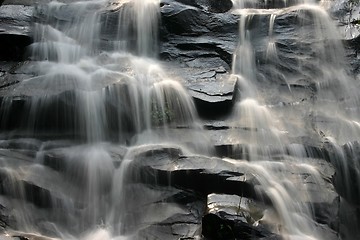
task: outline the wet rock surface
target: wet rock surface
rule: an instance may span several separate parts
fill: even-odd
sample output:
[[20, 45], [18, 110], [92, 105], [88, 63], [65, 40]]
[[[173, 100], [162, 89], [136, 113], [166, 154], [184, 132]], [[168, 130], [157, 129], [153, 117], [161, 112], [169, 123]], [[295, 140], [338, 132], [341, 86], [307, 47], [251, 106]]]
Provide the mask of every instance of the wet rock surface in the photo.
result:
[[1, 53], [0, 60], [22, 60], [26, 51], [26, 47], [31, 44], [32, 40], [31, 31], [31, 25], [33, 10], [33, 6], [9, 5], [0, 6], [0, 19], [1, 23], [0, 32], [0, 49]]
[[185, 1], [161, 1], [161, 13], [162, 25], [160, 29], [160, 34], [162, 43], [160, 50], [160, 58], [167, 62], [169, 61], [172, 63], [170, 67], [175, 65], [174, 73], [184, 75], [185, 83], [194, 99], [200, 115], [205, 118], [218, 118], [228, 115], [232, 106], [232, 101], [233, 89], [235, 82], [228, 81], [232, 59], [232, 54], [236, 46], [237, 38], [236, 34], [238, 27], [238, 17], [232, 14], [227, 2], [215, 3], [204, 1], [199, 1], [197, 5], [189, 3]]
[[202, 233], [205, 238], [210, 240], [221, 239], [234, 239], [270, 239], [272, 240], [281, 239], [281, 238], [262, 227], [255, 227], [252, 225], [245, 222], [243, 217], [239, 217], [239, 215], [231, 215], [224, 212], [219, 212], [215, 214], [210, 213], [204, 216], [202, 222], [203, 229]]
[[339, 20], [339, 26], [341, 33], [344, 37], [344, 44], [345, 44], [349, 60], [355, 73], [355, 74], [359, 74], [360, 68], [359, 57], [359, 50], [360, 28], [359, 20], [360, 12], [360, 5], [358, 1], [337, 1], [333, 6], [332, 4], [331, 13]]

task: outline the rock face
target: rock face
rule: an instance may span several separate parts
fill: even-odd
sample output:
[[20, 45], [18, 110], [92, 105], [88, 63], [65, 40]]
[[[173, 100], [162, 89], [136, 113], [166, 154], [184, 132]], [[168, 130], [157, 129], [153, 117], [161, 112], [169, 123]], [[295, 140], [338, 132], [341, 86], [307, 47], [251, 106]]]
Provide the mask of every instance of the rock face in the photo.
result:
[[[0, 230], [8, 231], [9, 227], [20, 230], [28, 226], [45, 235], [56, 237], [68, 235], [78, 239], [111, 239], [115, 237], [129, 236], [138, 239], [284, 239], [288, 238], [357, 240], [359, 220], [359, 163], [358, 122], [345, 113], [358, 110], [358, 102], [347, 104], [354, 95], [341, 94], [356, 88], [357, 84], [342, 83], [336, 80], [354, 80], [343, 70], [347, 67], [341, 57], [346, 54], [351, 61], [352, 75], [358, 74], [359, 37], [356, 33], [358, 6], [342, 1], [331, 10], [345, 28], [356, 27], [344, 40], [347, 47], [344, 51], [325, 11], [312, 5], [297, 7], [298, 1], [160, 0], [158, 16], [158, 41], [154, 46], [160, 61], [152, 62], [132, 55], [143, 55], [137, 44], [138, 33], [134, 22], [120, 27], [122, 13], [136, 7], [131, 1], [94, 2], [82, 8], [69, 0], [35, 7], [27, 1], [4, 1], [5, 4], [25, 4], [0, 6], [0, 196]], [[78, 33], [70, 25], [83, 23], [91, 11], [99, 13], [94, 18], [88, 17], [99, 27], [96, 38], [83, 40], [90, 49], [83, 48], [72, 37]], [[53, 239], [21, 232], [8, 232], [10, 236], [25, 239]], [[33, 33], [40, 25], [48, 38], [44, 41]], [[50, 53], [63, 37], [67, 40], [60, 52]], [[93, 80], [90, 85], [81, 85], [82, 77]], [[154, 82], [134, 82], [152, 77], [156, 78]], [[57, 71], [59, 62], [67, 67]], [[149, 69], [148, 73], [138, 72], [139, 68]], [[240, 6], [251, 10], [234, 10]], [[196, 109], [196, 113], [187, 113], [188, 109]], [[143, 91], [147, 86], [153, 91]], [[185, 113], [184, 119], [176, 117]]]
[[182, 74], [194, 100], [200, 115], [205, 118], [217, 118], [229, 115], [233, 102], [233, 92], [235, 81], [229, 81], [229, 75], [232, 59], [232, 54], [235, 48], [237, 40], [237, 34], [232, 34], [238, 30], [238, 21], [236, 16], [225, 10], [230, 10], [231, 6], [231, 2], [213, 3], [211, 1], [197, 4], [189, 4], [185, 2], [169, 1], [161, 1], [161, 11], [162, 27], [160, 28], [162, 41], [160, 52], [160, 58], [166, 61], [170, 61], [176, 64], [176, 68], [169, 67], [175, 75]]
[[31, 23], [33, 11], [33, 7], [24, 6], [18, 5], [17, 6], [11, 5], [5, 5], [0, 8], [1, 23], [0, 36], [0, 49], [2, 53], [0, 59], [1, 60], [22, 60], [27, 46], [32, 42], [31, 29], [30, 23]]
[[359, 47], [360, 26], [358, 21], [360, 14], [360, 5], [358, 1], [339, 1], [331, 7], [331, 11], [334, 16], [339, 20], [339, 26], [344, 37], [345, 46], [347, 47], [347, 53], [349, 56], [349, 60], [354, 70], [355, 74], [359, 74], [360, 66], [358, 59]]

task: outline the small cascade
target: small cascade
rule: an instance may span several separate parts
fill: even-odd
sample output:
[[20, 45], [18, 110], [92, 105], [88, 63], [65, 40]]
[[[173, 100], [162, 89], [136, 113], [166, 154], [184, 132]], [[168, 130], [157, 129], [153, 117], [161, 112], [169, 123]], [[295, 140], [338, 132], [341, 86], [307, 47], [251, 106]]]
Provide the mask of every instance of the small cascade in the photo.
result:
[[242, 9], [248, 7], [248, 6], [253, 7], [255, 6], [255, 2], [257, 1], [249, 0], [235, 0], [234, 2], [233, 0], [233, 5], [235, 9]]
[[[234, 126], [239, 126], [248, 129], [250, 137], [243, 140], [244, 143], [249, 144], [249, 148], [264, 146], [264, 150], [269, 145], [275, 148], [282, 148], [281, 133], [281, 128], [277, 128], [280, 126], [277, 120], [273, 118], [268, 108], [259, 104], [263, 99], [259, 98], [256, 83], [257, 76], [256, 61], [254, 49], [251, 43], [251, 33], [248, 29], [249, 24], [253, 21], [254, 14], [246, 14], [241, 15], [239, 27], [240, 38], [238, 46], [234, 54], [232, 72], [233, 70], [233, 75], [237, 76], [237, 80], [236, 89], [239, 93], [239, 100], [235, 106], [235, 110], [233, 114]], [[273, 29], [273, 21], [271, 21], [269, 29]], [[271, 19], [274, 20], [275, 15], [271, 15]], [[272, 33], [270, 31], [270, 39]]]
[[[301, 172], [309, 174], [314, 182], [319, 182], [323, 181], [316, 167], [310, 165], [304, 162], [298, 163], [296, 159], [288, 158], [281, 162], [275, 161], [259, 161], [251, 162], [226, 159], [224, 160], [232, 163], [239, 168], [245, 168], [249, 172], [253, 172], [259, 182], [256, 190], [270, 199], [274, 209], [265, 212], [262, 217], [254, 224], [267, 224], [273, 228], [272, 230], [287, 239], [323, 239], [322, 233], [316, 232], [316, 228], [312, 219], [311, 209], [306, 202], [313, 197], [311, 194], [311, 187], [301, 182], [301, 176], [296, 174]], [[274, 219], [276, 219], [277, 224], [274, 224]], [[291, 162], [290, 167], [287, 163]]]
[[[239, 27], [240, 42], [233, 56], [233, 62], [232, 71], [234, 74], [241, 73], [242, 76], [250, 81], [255, 78], [256, 71], [255, 64], [254, 51], [250, 41], [250, 32], [247, 31], [247, 24], [251, 19], [253, 15], [251, 14], [244, 14], [246, 15], [241, 15]], [[251, 89], [247, 89], [243, 92], [251, 91]]]
[[266, 52], [266, 60], [269, 61], [274, 60], [272, 61], [277, 61], [278, 59], [276, 46], [275, 42], [273, 38], [273, 30], [276, 17], [276, 14], [271, 14], [270, 18], [269, 27], [269, 40]]
[[158, 52], [158, 22], [160, 18], [159, 13], [159, 0], [148, 0], [144, 1], [138, 0], [132, 1], [120, 1], [120, 8], [117, 16], [118, 20], [118, 27], [116, 35], [119, 41], [114, 43], [114, 48], [119, 51], [135, 51], [138, 55], [151, 57], [155, 57]]
[[329, 138], [328, 141], [329, 146], [332, 150], [331, 161], [338, 171], [338, 174], [335, 180], [337, 184], [341, 187], [340, 193], [347, 199], [351, 201], [358, 201], [360, 196], [357, 187], [352, 188], [352, 185], [350, 181], [354, 181], [359, 182], [359, 174], [357, 173], [359, 169], [358, 163], [356, 161], [357, 158], [353, 156], [358, 146], [357, 142], [347, 144], [343, 146], [339, 146], [334, 139]]
[[62, 3], [55, 1], [51, 2], [47, 5], [39, 6], [35, 15], [39, 18], [39, 22], [34, 24], [34, 43], [30, 48], [30, 55], [34, 60], [67, 63], [77, 62], [84, 54], [88, 54], [99, 49], [100, 23], [100, 11], [105, 2], [100, 0], [98, 1], [82, 1], [69, 4]]

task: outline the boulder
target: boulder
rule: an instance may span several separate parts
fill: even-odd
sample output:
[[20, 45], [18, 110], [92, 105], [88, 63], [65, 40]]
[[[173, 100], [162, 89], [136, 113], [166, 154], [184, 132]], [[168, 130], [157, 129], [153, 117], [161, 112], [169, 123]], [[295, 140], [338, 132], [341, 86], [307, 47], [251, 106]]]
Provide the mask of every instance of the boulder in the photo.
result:
[[256, 224], [260, 219], [265, 208], [264, 206], [244, 197], [234, 195], [214, 194], [209, 194], [207, 200], [207, 211], [202, 220], [202, 232], [205, 238], [210, 240], [213, 239], [274, 239], [281, 239], [280, 237], [268, 230], [260, 224]]
[[32, 43], [32, 31], [31, 33], [32, 16], [34, 7], [30, 6], [14, 5], [2, 5], [0, 8], [0, 19], [1, 23], [0, 30], [0, 49], [1, 53], [0, 60], [22, 60], [26, 51], [26, 47]]
[[[144, 214], [150, 214], [150, 218], [152, 223], [150, 226], [148, 220], [146, 223], [147, 227], [141, 230], [137, 235], [142, 238], [149, 238], [149, 236], [155, 236], [164, 239], [198, 239], [201, 235], [201, 220], [205, 207], [205, 199], [194, 192], [188, 191], [184, 191], [167, 187], [165, 190], [158, 187], [154, 187], [161, 191], [165, 191], [169, 192], [173, 191], [173, 195], [167, 195], [161, 202], [155, 201], [147, 207], [146, 206], [138, 213], [144, 216]], [[153, 211], [156, 209], [156, 212], [146, 211], [153, 207]], [[158, 219], [159, 215], [164, 217], [162, 220]], [[163, 214], [159, 214], [160, 211]], [[142, 217], [146, 219], [148, 217]]]
[[220, 212], [216, 214], [207, 214], [203, 217], [202, 226], [202, 233], [206, 240], [235, 240], [237, 239], [252, 240], [264, 239], [275, 240], [283, 239], [282, 238], [270, 232], [263, 228], [259, 227], [255, 227], [242, 221], [242, 219], [236, 216], [229, 215], [223, 212]]
[[[189, 83], [187, 87], [189, 90], [189, 94], [193, 97], [195, 105], [199, 115], [204, 119], [215, 119], [227, 116], [231, 113], [233, 106], [233, 100], [234, 82], [226, 78], [230, 77], [227, 75], [223, 76], [223, 78], [218, 79], [214, 78], [218, 72], [215, 71], [210, 71], [194, 77], [198, 78], [203, 78], [202, 82], [197, 82]], [[218, 73], [217, 77], [220, 75]]]

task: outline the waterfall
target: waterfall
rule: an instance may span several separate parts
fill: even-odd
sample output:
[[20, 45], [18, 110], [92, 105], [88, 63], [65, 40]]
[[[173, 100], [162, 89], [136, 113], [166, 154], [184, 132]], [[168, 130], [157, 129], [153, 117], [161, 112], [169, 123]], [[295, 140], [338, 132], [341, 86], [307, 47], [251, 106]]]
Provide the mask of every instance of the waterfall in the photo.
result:
[[[113, 240], [152, 239], [200, 239], [205, 238], [205, 215], [214, 214], [220, 221], [218, 237], [227, 230], [234, 239], [239, 235], [245, 239], [327, 240], [336, 239], [353, 240], [350, 229], [360, 222], [358, 216], [353, 216], [354, 221], [345, 219], [347, 211], [358, 208], [360, 200], [359, 181], [360, 121], [358, 85], [350, 74], [345, 51], [337, 29], [323, 6], [323, 1], [307, 0], [230, 0], [220, 8], [217, 1], [123, 0], [81, 0], [73, 2], [54, 1], [34, 6], [32, 20], [32, 43], [28, 47], [22, 69], [24, 77], [4, 94], [1, 86], [0, 140], [0, 216], [3, 203], [16, 224], [5, 231], [10, 237], [23, 236], [31, 240], [51, 235], [55, 239]], [[241, 203], [229, 204], [233, 215], [224, 221], [221, 208], [207, 209], [212, 204], [206, 200], [212, 194], [237, 194]], [[240, 206], [243, 199], [252, 203], [251, 209], [244, 211]], [[216, 117], [198, 115], [202, 107]], [[238, 222], [247, 232], [235, 234]], [[231, 85], [231, 91], [221, 91], [225, 84]], [[220, 114], [224, 107], [230, 110], [224, 114]], [[214, 31], [220, 31], [222, 36], [214, 35]]]

